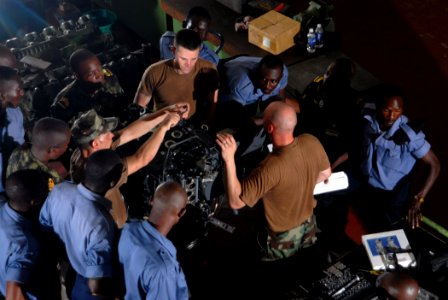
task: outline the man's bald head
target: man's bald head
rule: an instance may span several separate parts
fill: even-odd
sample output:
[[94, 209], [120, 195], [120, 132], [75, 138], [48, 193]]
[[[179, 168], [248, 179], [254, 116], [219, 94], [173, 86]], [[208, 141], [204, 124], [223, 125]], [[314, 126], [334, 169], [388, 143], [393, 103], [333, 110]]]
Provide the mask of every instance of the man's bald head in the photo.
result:
[[188, 197], [186, 192], [182, 186], [177, 182], [173, 181], [169, 181], [161, 184], [157, 187], [154, 195], [152, 204], [154, 208], [160, 209], [164, 211], [170, 212], [177, 212], [181, 210], [186, 207]]
[[386, 272], [378, 277], [377, 282], [377, 286], [383, 289], [388, 295], [394, 299], [403, 300], [416, 300], [419, 292], [419, 285], [409, 274], [402, 272]]
[[297, 123], [297, 117], [294, 108], [283, 102], [277, 101], [268, 105], [264, 112], [264, 122], [265, 126], [269, 124], [273, 124], [275, 128], [278, 132], [292, 133]]
[[157, 187], [153, 197], [151, 200], [151, 211], [148, 220], [162, 235], [167, 236], [172, 227], [177, 223], [186, 211], [186, 207], [188, 198], [187, 194], [183, 187], [177, 182], [169, 181], [161, 184]]

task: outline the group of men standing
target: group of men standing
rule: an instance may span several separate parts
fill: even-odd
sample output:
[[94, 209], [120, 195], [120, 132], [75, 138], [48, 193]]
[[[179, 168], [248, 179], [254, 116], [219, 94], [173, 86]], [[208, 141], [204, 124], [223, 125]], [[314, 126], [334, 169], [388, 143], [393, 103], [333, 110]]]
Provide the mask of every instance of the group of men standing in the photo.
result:
[[[316, 204], [313, 194], [315, 185], [330, 178], [332, 169], [327, 154], [319, 139], [309, 134], [295, 135], [300, 103], [286, 95], [285, 88], [288, 82], [288, 70], [278, 56], [270, 55], [260, 58], [242, 56], [217, 65], [200, 57], [203, 41], [196, 30], [183, 29], [177, 32], [170, 48], [175, 56], [150, 65], [144, 73], [135, 95], [134, 103], [146, 109], [151, 104], [153, 113], [145, 115], [129, 125], [119, 128], [119, 121], [111, 110], [116, 109], [104, 100], [103, 92], [116, 95], [121, 93], [120, 89], [106, 83], [113, 76], [104, 70], [94, 54], [84, 49], [75, 51], [70, 60], [76, 79], [58, 95], [50, 110], [53, 116], [40, 119], [34, 126], [30, 145], [18, 148], [12, 154], [5, 187], [8, 201], [0, 204], [0, 241], [0, 292], [7, 297], [43, 299], [42, 289], [34, 286], [39, 254], [44, 249], [36, 237], [36, 208], [40, 208], [39, 221], [43, 228], [55, 234], [64, 246], [68, 262], [75, 272], [74, 286], [71, 290], [72, 299], [110, 299], [122, 293], [125, 299], [188, 299], [189, 294], [184, 274], [176, 258], [176, 248], [166, 237], [185, 212], [188, 195], [179, 183], [167, 182], [160, 185], [151, 199], [151, 211], [146, 220], [128, 222], [127, 205], [119, 190], [129, 176], [150, 163], [157, 153], [166, 133], [183, 119], [197, 125], [208, 124], [213, 130], [224, 161], [224, 187], [229, 206], [236, 210], [262, 202], [268, 235], [262, 246], [264, 251], [263, 260], [269, 261], [287, 258], [315, 243], [317, 227], [313, 210]], [[272, 143], [274, 149], [243, 178], [238, 175], [238, 164], [240, 157], [265, 144], [266, 136]], [[140, 138], [149, 132], [153, 132], [132, 155], [120, 158], [114, 149]], [[53, 163], [67, 150], [71, 137], [76, 146], [71, 156], [69, 171]], [[414, 149], [415, 155], [436, 166], [438, 162], [429, 150], [429, 145], [422, 143], [424, 148]], [[38, 193], [30, 182], [30, 176], [42, 176], [47, 190]], [[427, 192], [426, 187], [417, 200], [420, 206]], [[398, 104], [389, 103], [382, 110], [393, 110]], [[383, 113], [384, 119], [395, 122], [396, 118]], [[36, 169], [38, 173], [29, 175], [24, 169]], [[238, 143], [246, 148], [237, 154]], [[118, 250], [119, 265], [113, 258]], [[69, 173], [72, 182], [63, 181]], [[438, 173], [434, 171], [430, 188]], [[230, 134], [228, 128], [240, 139]]]

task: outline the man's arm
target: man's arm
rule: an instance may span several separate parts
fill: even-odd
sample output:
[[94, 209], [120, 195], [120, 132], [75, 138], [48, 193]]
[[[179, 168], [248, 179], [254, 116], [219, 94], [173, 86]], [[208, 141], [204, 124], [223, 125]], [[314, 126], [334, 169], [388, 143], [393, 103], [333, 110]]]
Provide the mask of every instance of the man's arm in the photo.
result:
[[433, 185], [438, 176], [440, 172], [440, 164], [439, 160], [435, 154], [432, 150], [431, 150], [430, 149], [426, 155], [422, 157], [422, 161], [428, 165], [429, 165], [429, 173], [424, 184], [422, 189], [421, 190], [417, 195], [417, 196], [425, 198], [427, 194]]
[[331, 165], [331, 169], [334, 170], [340, 165], [347, 161], [349, 157], [348, 154], [348, 152], [345, 152], [334, 161]]
[[180, 115], [177, 113], [167, 113], [163, 121], [156, 130], [140, 148], [133, 155], [126, 158], [127, 161], [128, 175], [131, 175], [145, 166], [155, 157], [164, 139], [165, 134], [168, 130], [176, 125], [180, 120]]
[[91, 294], [93, 296], [103, 297], [106, 298], [111, 298], [112, 295], [113, 297], [113, 292], [114, 290], [112, 284], [112, 278], [106, 277], [102, 278], [89, 278], [87, 283]]
[[166, 117], [169, 112], [178, 113], [182, 118], [186, 118], [188, 116], [189, 108], [189, 104], [184, 102], [181, 103], [175, 104], [159, 110], [151, 114], [147, 114], [143, 116], [137, 120], [133, 122], [126, 127], [119, 131], [120, 141], [119, 146], [123, 145], [135, 139], [139, 138], [151, 130], [162, 122]]
[[436, 180], [440, 172], [440, 164], [439, 160], [433, 151], [429, 150], [427, 154], [421, 158], [423, 162], [429, 165], [429, 173], [421, 190], [415, 195], [411, 206], [408, 212], [408, 219], [412, 226], [412, 228], [419, 227], [421, 216], [421, 206], [427, 194], [432, 187]]
[[152, 95], [148, 95], [141, 92], [139, 87], [139, 89], [137, 91], [133, 102], [141, 107], [146, 108], [148, 104], [152, 98]]
[[209, 110], [208, 111], [205, 120], [205, 124], [210, 125], [212, 125], [214, 121], [216, 108], [218, 101], [218, 95], [219, 91], [218, 89], [214, 91], [211, 101]]
[[143, 108], [147, 108], [147, 104], [148, 105], [152, 98], [152, 90], [149, 90], [146, 86], [146, 81], [149, 77], [151, 73], [150, 68], [148, 68], [144, 73], [137, 89], [134, 99], [133, 103], [134, 103], [138, 105]]
[[237, 147], [236, 142], [232, 135], [228, 134], [217, 134], [217, 138], [216, 141], [221, 149], [221, 154], [223, 159], [225, 163], [225, 182], [226, 190], [229, 202], [229, 206], [234, 209], [239, 209], [247, 205], [240, 199], [241, 189], [241, 185], [238, 179], [236, 169], [235, 161], [234, 157]]
[[7, 281], [6, 290], [6, 296], [5, 300], [24, 300], [26, 299], [24, 293], [20, 284], [16, 282], [11, 281]]
[[331, 176], [331, 167], [328, 168], [320, 172], [317, 179], [316, 184], [326, 180]]

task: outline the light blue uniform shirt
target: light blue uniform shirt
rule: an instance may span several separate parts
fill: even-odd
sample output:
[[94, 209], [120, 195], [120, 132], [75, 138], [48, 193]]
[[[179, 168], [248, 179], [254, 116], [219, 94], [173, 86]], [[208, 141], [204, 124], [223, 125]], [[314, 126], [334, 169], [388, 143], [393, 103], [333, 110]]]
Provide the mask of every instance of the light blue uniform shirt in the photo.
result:
[[[395, 186], [402, 178], [410, 173], [416, 162], [416, 160], [421, 158], [427, 154], [430, 149], [430, 144], [425, 140], [425, 136], [423, 132], [416, 133], [407, 125], [408, 121], [407, 117], [403, 115], [396, 120], [389, 130], [382, 132], [380, 129], [380, 125], [374, 117], [368, 115], [364, 117], [369, 123], [370, 129], [373, 133], [378, 135], [377, 139], [372, 138], [369, 142], [366, 151], [367, 155], [367, 159], [363, 162], [362, 167], [363, 173], [368, 176], [368, 181], [371, 186], [385, 190], [392, 190]], [[410, 141], [400, 145], [396, 144], [391, 138], [400, 127], [405, 131]]]
[[[160, 52], [160, 58], [161, 60], [174, 58], [174, 54], [173, 49], [174, 45], [175, 33], [170, 31], [166, 31], [161, 37], [159, 42]], [[200, 57], [211, 62], [216, 66], [219, 62], [219, 56], [211, 49], [204, 43], [202, 43], [201, 48], [199, 53], [199, 57]]]
[[283, 74], [281, 80], [274, 90], [270, 94], [266, 94], [254, 85], [254, 77], [258, 63], [261, 61], [262, 57], [256, 57], [240, 56], [225, 63], [226, 75], [229, 93], [221, 95], [221, 101], [235, 101], [245, 106], [254, 103], [260, 99], [264, 101], [279, 94], [280, 90], [284, 89], [288, 83], [288, 75], [289, 75], [287, 67], [283, 64]]
[[11, 107], [7, 107], [6, 109], [6, 113], [8, 124], [6, 128], [7, 132], [8, 135], [12, 137], [14, 141], [21, 145], [25, 142], [25, 138], [24, 119], [23, 114], [20, 108], [20, 107], [13, 108]]
[[122, 231], [119, 243], [119, 258], [124, 269], [126, 288], [125, 300], [150, 299], [179, 300], [188, 299], [188, 290], [184, 274], [176, 258], [176, 250], [172, 242], [162, 235], [151, 225], [146, 221], [134, 221], [125, 225]]
[[[0, 153], [0, 193], [3, 193], [5, 191], [3, 185], [3, 160], [2, 155], [3, 157], [1, 150]], [[4, 197], [0, 195], [0, 201], [7, 200], [2, 198]], [[0, 141], [1, 143], [1, 138]], [[0, 130], [1, 131], [1, 128]], [[1, 135], [1, 132], [0, 133]]]
[[81, 184], [76, 185], [70, 182], [63, 182], [56, 185], [50, 193], [41, 210], [40, 215], [40, 223], [45, 227], [51, 227], [54, 231], [64, 243], [70, 263], [77, 273], [86, 278], [93, 278], [112, 277], [112, 272], [111, 261], [115, 224], [109, 212], [111, 208], [111, 202], [107, 199], [99, 195], [92, 192]]
[[22, 216], [11, 208], [7, 202], [0, 202], [0, 288], [1, 294], [6, 295], [6, 285], [7, 281], [16, 282], [22, 284], [29, 284], [25, 294], [30, 299], [39, 299], [37, 295], [33, 295], [30, 290], [36, 291], [37, 286], [33, 288], [32, 274], [37, 263], [40, 248], [39, 243], [33, 232], [35, 231], [38, 224], [31, 221]]
[[[0, 143], [4, 143], [3, 142], [4, 135], [9, 135], [17, 144], [21, 145], [25, 142], [25, 138], [24, 119], [23, 114], [20, 108], [18, 106], [17, 108], [7, 107], [6, 112], [7, 126], [0, 128]], [[4, 192], [3, 180], [2, 176], [3, 172], [3, 161], [0, 155], [0, 192]], [[7, 163], [5, 162], [4, 166], [6, 169]]]

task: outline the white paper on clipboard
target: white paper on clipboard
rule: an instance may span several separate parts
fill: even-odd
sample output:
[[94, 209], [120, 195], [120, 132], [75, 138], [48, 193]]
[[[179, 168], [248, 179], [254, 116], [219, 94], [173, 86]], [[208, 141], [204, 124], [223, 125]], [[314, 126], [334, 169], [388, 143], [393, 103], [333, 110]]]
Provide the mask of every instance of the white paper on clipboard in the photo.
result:
[[349, 185], [348, 180], [346, 173], [341, 171], [342, 172], [336, 172], [331, 174], [331, 175], [326, 182], [321, 182], [315, 185], [314, 194], [315, 195], [336, 191], [341, 190], [348, 188]]

